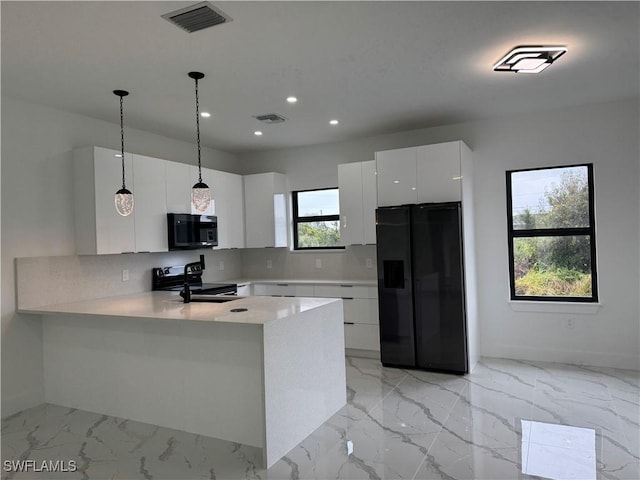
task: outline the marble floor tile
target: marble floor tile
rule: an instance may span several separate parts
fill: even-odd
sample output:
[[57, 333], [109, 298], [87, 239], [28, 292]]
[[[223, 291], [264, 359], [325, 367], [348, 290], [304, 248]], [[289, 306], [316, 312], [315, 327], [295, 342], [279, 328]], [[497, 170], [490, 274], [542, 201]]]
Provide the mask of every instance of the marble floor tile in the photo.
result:
[[[523, 479], [640, 480], [640, 375], [633, 371], [538, 362], [484, 358], [471, 375], [459, 376], [413, 370], [385, 368], [377, 360], [348, 357], [346, 363], [348, 404], [268, 470], [261, 467], [262, 453], [257, 448], [110, 416], [47, 404], [21, 412], [1, 420], [2, 461], [32, 460], [36, 463], [57, 460], [77, 462], [76, 472], [1, 472], [1, 479], [81, 480], [134, 479], [148, 480], [237, 479], [281, 480], [314, 479], [375, 479], [518, 480]], [[591, 437], [581, 437], [573, 426], [589, 430]]]

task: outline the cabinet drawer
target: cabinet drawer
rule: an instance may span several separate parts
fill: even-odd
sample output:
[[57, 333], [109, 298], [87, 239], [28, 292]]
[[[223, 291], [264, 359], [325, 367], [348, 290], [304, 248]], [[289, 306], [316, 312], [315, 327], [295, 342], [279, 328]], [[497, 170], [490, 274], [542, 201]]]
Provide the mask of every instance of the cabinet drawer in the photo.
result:
[[357, 285], [349, 285], [346, 284], [342, 285], [316, 285], [314, 288], [314, 294], [316, 297], [339, 298], [377, 298], [377, 287]]
[[314, 296], [314, 292], [313, 285], [304, 285], [283, 283], [279, 284], [260, 284], [256, 283], [254, 286], [254, 295], [294, 296]]
[[345, 324], [345, 348], [349, 348], [358, 349], [379, 351], [380, 347], [379, 334], [379, 329], [377, 325]]
[[351, 299], [343, 298], [344, 314], [344, 321], [357, 324], [369, 324], [378, 325], [378, 305], [376, 299], [359, 299], [357, 298]]

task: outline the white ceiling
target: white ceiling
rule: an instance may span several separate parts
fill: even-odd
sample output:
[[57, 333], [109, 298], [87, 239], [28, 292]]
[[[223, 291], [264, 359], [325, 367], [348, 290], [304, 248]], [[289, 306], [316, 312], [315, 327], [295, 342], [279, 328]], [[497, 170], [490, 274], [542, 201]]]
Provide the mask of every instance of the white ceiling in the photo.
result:
[[[118, 99], [110, 91], [124, 88], [132, 93], [125, 100], [125, 124], [129, 126], [192, 142], [195, 136], [194, 84], [186, 73], [195, 69], [207, 74], [200, 84], [201, 107], [213, 116], [201, 121], [203, 144], [235, 153], [338, 141], [356, 137], [583, 104], [639, 97], [640, 11], [638, 2], [275, 2], [211, 2], [233, 18], [232, 22], [189, 35], [161, 18], [163, 14], [195, 2], [2, 2], [2, 93], [116, 123], [118, 123]], [[492, 72], [492, 65], [512, 47], [525, 44], [566, 45], [570, 51], [539, 76]], [[289, 121], [279, 125], [263, 125], [251, 116], [273, 112], [286, 116]], [[300, 98], [295, 106], [284, 101], [290, 94]], [[332, 117], [341, 120], [336, 128], [327, 123]], [[265, 132], [261, 138], [252, 135], [257, 128]]]

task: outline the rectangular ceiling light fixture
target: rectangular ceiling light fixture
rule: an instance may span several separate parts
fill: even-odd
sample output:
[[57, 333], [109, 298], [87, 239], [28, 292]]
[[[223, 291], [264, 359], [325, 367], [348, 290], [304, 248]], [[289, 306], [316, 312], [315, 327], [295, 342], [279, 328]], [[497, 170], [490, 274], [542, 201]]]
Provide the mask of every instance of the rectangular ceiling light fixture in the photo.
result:
[[162, 15], [163, 18], [189, 33], [190, 33], [231, 21], [232, 19], [226, 14], [207, 2], [202, 2], [191, 6]]
[[499, 71], [519, 73], [540, 73], [566, 52], [568, 48], [561, 46], [518, 46], [513, 49], [494, 65], [494, 71]]

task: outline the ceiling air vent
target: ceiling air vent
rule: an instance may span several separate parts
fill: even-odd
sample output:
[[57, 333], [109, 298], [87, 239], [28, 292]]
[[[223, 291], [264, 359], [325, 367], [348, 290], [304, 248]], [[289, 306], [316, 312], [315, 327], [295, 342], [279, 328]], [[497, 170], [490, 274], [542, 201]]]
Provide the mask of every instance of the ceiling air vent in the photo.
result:
[[270, 124], [274, 124], [281, 123], [285, 122], [286, 118], [280, 115], [274, 113], [270, 113], [268, 114], [260, 115], [256, 115], [253, 117], [264, 123]]
[[202, 2], [197, 4], [162, 15], [163, 18], [184, 30], [190, 33], [232, 21], [231, 17], [224, 13], [207, 2]]

